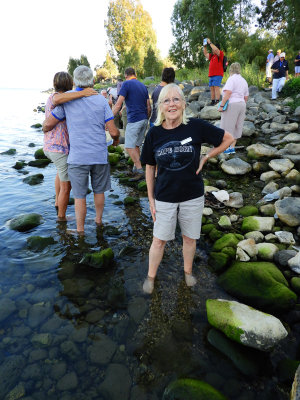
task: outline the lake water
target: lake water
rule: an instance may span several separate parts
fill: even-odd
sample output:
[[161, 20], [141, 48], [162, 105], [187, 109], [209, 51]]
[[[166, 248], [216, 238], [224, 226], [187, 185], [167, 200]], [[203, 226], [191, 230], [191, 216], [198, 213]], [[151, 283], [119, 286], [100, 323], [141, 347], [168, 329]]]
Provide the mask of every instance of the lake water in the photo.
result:
[[[74, 206], [69, 206], [67, 213], [71, 218], [68, 224], [57, 224], [54, 203], [54, 180], [56, 172], [53, 163], [42, 169], [27, 166], [19, 171], [11, 167], [19, 160], [29, 161], [34, 159], [34, 152], [42, 147], [43, 135], [41, 129], [30, 128], [34, 124], [43, 122], [44, 114], [33, 110], [47, 100], [48, 94], [35, 90], [0, 89], [0, 153], [11, 148], [16, 149], [16, 155], [0, 155], [0, 277], [0, 399], [8, 398], [63, 400], [73, 399], [98, 400], [160, 400], [166, 386], [176, 378], [183, 377], [200, 379], [214, 386], [230, 399], [237, 400], [288, 399], [288, 387], [278, 385], [278, 380], [267, 359], [263, 369], [254, 377], [245, 376], [231, 362], [209, 344], [206, 338], [210, 327], [207, 321], [205, 303], [208, 298], [231, 298], [216, 285], [216, 277], [207, 267], [207, 243], [203, 242], [198, 246], [194, 272], [199, 283], [191, 290], [184, 284], [179, 232], [175, 241], [167, 245], [165, 257], [160, 268], [154, 294], [149, 297], [142, 294], [142, 284], [147, 272], [147, 258], [152, 236], [152, 225], [146, 195], [139, 193], [136, 189], [120, 185], [114, 170], [112, 177], [112, 191], [107, 193], [102, 230], [95, 227], [92, 193], [87, 198], [88, 206], [86, 236], [78, 237], [68, 234], [67, 229], [75, 229]], [[105, 270], [97, 270], [80, 263], [85, 253], [97, 251], [110, 246], [115, 254], [114, 265]], [[43, 223], [30, 232], [22, 233], [8, 229], [8, 221], [17, 215], [32, 212], [42, 215]], [[39, 251], [29, 250], [27, 238], [36, 235], [53, 239], [54, 243]], [[25, 174], [43, 173], [44, 179], [41, 184], [33, 186], [24, 183]], [[114, 205], [117, 200], [122, 201], [128, 195], [140, 198], [134, 206]], [[28, 147], [33, 142], [36, 147]]]

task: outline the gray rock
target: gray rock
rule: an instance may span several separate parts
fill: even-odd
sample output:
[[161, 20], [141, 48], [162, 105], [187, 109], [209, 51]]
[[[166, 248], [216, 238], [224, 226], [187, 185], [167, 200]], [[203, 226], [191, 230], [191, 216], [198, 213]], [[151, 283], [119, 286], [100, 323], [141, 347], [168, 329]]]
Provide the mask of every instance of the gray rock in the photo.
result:
[[300, 274], [300, 252], [298, 252], [294, 257], [289, 259], [288, 262], [288, 266], [295, 272], [299, 274]]
[[243, 197], [242, 193], [238, 192], [233, 192], [229, 194], [229, 200], [224, 202], [225, 205], [229, 207], [235, 208], [239, 208], [243, 207], [244, 203], [243, 202]]
[[220, 112], [218, 111], [216, 106], [205, 106], [200, 112], [200, 117], [201, 119], [210, 120], [216, 120], [221, 118]]
[[1, 375], [0, 384], [0, 389], [1, 397], [4, 398], [7, 393], [14, 388], [14, 387], [19, 380], [21, 374], [25, 365], [25, 359], [21, 356], [12, 355], [14, 356], [7, 356], [2, 362], [0, 366], [0, 377]]
[[263, 103], [265, 104], [261, 104], [261, 106], [264, 111], [268, 113], [272, 112], [276, 112], [277, 111], [275, 106], [271, 104]]
[[285, 142], [298, 142], [296, 143], [300, 142], [300, 134], [295, 133], [291, 133], [287, 135], [286, 135], [282, 141]]
[[252, 168], [251, 165], [237, 157], [232, 158], [232, 159], [225, 161], [221, 164], [221, 169], [226, 173], [232, 175], [243, 175], [251, 171]]
[[289, 143], [287, 144], [286, 144], [283, 150], [284, 150], [284, 154], [288, 154], [295, 155], [300, 154], [300, 143]]
[[275, 171], [281, 173], [286, 173], [290, 171], [294, 166], [294, 164], [288, 159], [274, 159], [269, 162], [269, 166]]
[[300, 116], [300, 106], [298, 106], [295, 110], [295, 111], [294, 115], [299, 116]]
[[128, 307], [128, 312], [130, 316], [136, 323], [140, 323], [144, 316], [148, 308], [147, 304], [144, 298], [140, 297], [136, 297], [138, 298], [134, 298], [129, 302]]
[[50, 375], [52, 379], [57, 380], [61, 379], [66, 373], [67, 369], [67, 365], [65, 362], [61, 361], [57, 362], [58, 363], [53, 364], [50, 372]]
[[[290, 396], [290, 400], [300, 400], [300, 365], [299, 365], [296, 371], [294, 379]], [[298, 108], [300, 108], [299, 106]]]
[[9, 228], [13, 230], [16, 230], [20, 232], [25, 232], [36, 227], [42, 223], [42, 219], [41, 215], [34, 213], [30, 213], [32, 214], [23, 214], [16, 217], [11, 220], [9, 224]]
[[287, 197], [282, 200], [279, 200], [275, 202], [276, 213], [279, 219], [286, 224], [290, 226], [296, 226], [300, 225], [300, 198], [292, 197]]
[[279, 185], [275, 182], [274, 181], [270, 181], [263, 189], [262, 192], [262, 194], [266, 194], [273, 193], [278, 190]]
[[5, 297], [0, 300], [0, 322], [4, 321], [9, 316], [16, 311], [16, 307], [15, 302], [8, 298]]
[[249, 137], [255, 134], [256, 129], [254, 123], [250, 121], [244, 121], [243, 129], [242, 134], [242, 136], [247, 137]]
[[62, 342], [60, 346], [60, 349], [62, 353], [66, 355], [72, 360], [76, 360], [79, 355], [80, 355], [80, 351], [76, 344], [72, 341], [71, 340], [67, 340], [63, 342]]
[[[253, 238], [248, 238], [246, 239], [241, 241], [237, 244], [237, 248], [239, 248], [246, 252], [249, 257], [252, 258], [256, 256], [258, 252], [257, 249], [255, 241]], [[247, 260], [246, 260], [244, 261], [249, 261]]]
[[132, 382], [128, 369], [124, 365], [120, 364], [110, 364], [107, 369], [105, 375], [105, 379], [99, 387], [100, 394], [104, 397], [105, 400], [128, 400], [131, 386]]
[[114, 342], [107, 336], [103, 334], [99, 334], [101, 335], [97, 335], [97, 341], [95, 341], [92, 345], [88, 347], [87, 351], [90, 361], [95, 364], [102, 365], [108, 364], [112, 358], [117, 348], [117, 344]]
[[35, 328], [38, 326], [50, 316], [53, 312], [52, 307], [49, 305], [34, 304], [29, 310], [28, 319], [28, 324], [31, 328]]
[[78, 385], [78, 380], [77, 376], [75, 372], [72, 372], [68, 373], [59, 380], [57, 384], [57, 389], [60, 391], [72, 390], [76, 388]]
[[279, 179], [280, 177], [280, 175], [275, 171], [267, 171], [269, 172], [265, 172], [260, 175], [260, 180], [267, 183], [275, 179]]
[[287, 267], [288, 265], [288, 260], [296, 256], [297, 252], [294, 250], [280, 250], [282, 251], [278, 251], [274, 256], [274, 261], [277, 265], [278, 264], [283, 267]]
[[250, 238], [254, 239], [255, 243], [259, 243], [263, 242], [264, 238], [264, 235], [259, 231], [252, 231], [247, 233], [246, 232], [245, 237], [246, 239], [250, 239]]
[[278, 248], [275, 244], [271, 243], [258, 243], [257, 246], [258, 253], [258, 257], [263, 260], [270, 261], [272, 261], [276, 252], [278, 252]]
[[248, 156], [259, 157], [272, 157], [276, 155], [277, 149], [278, 148], [270, 146], [263, 143], [256, 143], [247, 147], [246, 149], [248, 153]]
[[277, 115], [279, 116], [275, 116], [273, 119], [273, 122], [280, 123], [280, 124], [284, 124], [286, 121], [286, 115]]
[[278, 231], [274, 233], [278, 238], [279, 242], [285, 244], [295, 244], [295, 241], [292, 233], [291, 232], [283, 231]]
[[273, 217], [275, 213], [275, 205], [273, 204], [268, 204], [264, 205], [260, 207], [260, 211], [263, 216], [268, 216]]

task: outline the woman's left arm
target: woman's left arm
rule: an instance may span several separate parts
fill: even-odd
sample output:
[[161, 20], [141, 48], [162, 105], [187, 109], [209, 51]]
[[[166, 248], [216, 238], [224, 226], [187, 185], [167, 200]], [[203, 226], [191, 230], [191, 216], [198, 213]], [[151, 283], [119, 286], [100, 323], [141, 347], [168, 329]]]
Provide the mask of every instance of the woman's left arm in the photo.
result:
[[217, 147], [212, 148], [206, 155], [200, 158], [199, 168], [197, 169], [196, 174], [198, 175], [199, 173], [202, 169], [204, 165], [208, 160], [208, 159], [216, 156], [221, 153], [225, 150], [233, 143], [234, 139], [232, 135], [229, 132], [225, 131], [224, 134], [223, 139], [220, 145]]
[[98, 95], [99, 93], [92, 88], [86, 88], [80, 91], [62, 93], [58, 93], [54, 94], [52, 101], [53, 101], [54, 106], [56, 106], [70, 101], [84, 97], [88, 97], [94, 95]]
[[220, 106], [218, 109], [219, 112], [223, 112], [223, 107], [225, 104], [227, 100], [229, 100], [230, 97], [232, 93], [232, 91], [228, 90], [223, 90], [222, 99]]
[[153, 220], [155, 223], [156, 218], [155, 201], [154, 195], [155, 179], [155, 175], [156, 167], [157, 166], [153, 165], [146, 164], [146, 180], [148, 196], [150, 209]]

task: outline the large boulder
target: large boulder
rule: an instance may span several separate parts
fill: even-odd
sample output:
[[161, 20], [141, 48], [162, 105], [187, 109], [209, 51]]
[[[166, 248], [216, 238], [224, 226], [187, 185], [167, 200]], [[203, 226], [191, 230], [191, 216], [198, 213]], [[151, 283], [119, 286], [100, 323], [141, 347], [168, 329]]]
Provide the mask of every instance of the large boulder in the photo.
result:
[[295, 293], [288, 288], [288, 284], [285, 278], [279, 269], [273, 263], [267, 262], [234, 262], [231, 267], [218, 278], [218, 284], [222, 287], [229, 293], [244, 302], [260, 309], [270, 311], [279, 311], [286, 310], [292, 307], [296, 301], [297, 297]]
[[29, 213], [31, 214], [23, 214], [16, 217], [12, 219], [9, 223], [9, 228], [13, 230], [16, 230], [20, 232], [25, 232], [30, 230], [36, 227], [42, 223], [42, 216], [38, 214], [34, 213]]
[[193, 379], [179, 379], [170, 383], [165, 390], [163, 395], [162, 400], [220, 400], [226, 400], [226, 398], [217, 390], [207, 383], [199, 380]]
[[262, 157], [273, 157], [276, 153], [278, 148], [270, 146], [263, 143], [257, 143], [249, 146], [246, 149], [248, 153], [248, 157], [254, 159], [258, 159]]
[[200, 112], [200, 117], [201, 119], [210, 120], [216, 120], [221, 118], [220, 112], [216, 109], [218, 108], [214, 106], [205, 106]]
[[246, 174], [251, 171], [252, 168], [251, 165], [237, 157], [224, 161], [221, 165], [221, 169], [226, 173], [230, 175], [242, 175]]
[[273, 316], [254, 309], [253, 308], [235, 301], [229, 301], [221, 299], [208, 299], [206, 302], [207, 315], [209, 323], [216, 328], [220, 330], [229, 338], [246, 346], [265, 351], [271, 350], [274, 345], [287, 336], [288, 333], [282, 324], [280, 320]]
[[296, 197], [287, 197], [283, 199], [276, 201], [275, 204], [276, 213], [278, 217], [281, 221], [289, 226], [294, 227], [300, 225], [300, 198]]

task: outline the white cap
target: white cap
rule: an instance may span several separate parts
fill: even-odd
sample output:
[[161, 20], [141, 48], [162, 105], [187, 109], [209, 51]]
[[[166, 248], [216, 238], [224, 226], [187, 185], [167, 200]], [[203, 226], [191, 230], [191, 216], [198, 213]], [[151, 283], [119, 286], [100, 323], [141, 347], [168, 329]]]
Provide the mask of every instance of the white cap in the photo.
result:
[[280, 57], [285, 57], [285, 52], [282, 52], [279, 57], [282, 58]]

